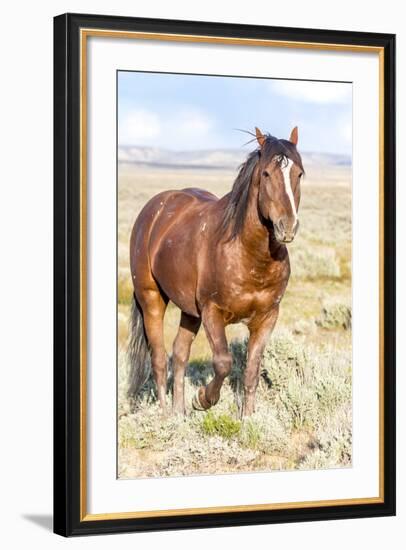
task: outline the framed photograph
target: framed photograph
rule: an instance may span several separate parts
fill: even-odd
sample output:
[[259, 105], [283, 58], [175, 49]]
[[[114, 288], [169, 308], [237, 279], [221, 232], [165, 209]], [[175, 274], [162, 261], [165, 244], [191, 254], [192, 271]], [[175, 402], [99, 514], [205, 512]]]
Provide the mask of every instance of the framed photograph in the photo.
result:
[[395, 35], [71, 14], [54, 19], [54, 531], [63, 536], [395, 515]]

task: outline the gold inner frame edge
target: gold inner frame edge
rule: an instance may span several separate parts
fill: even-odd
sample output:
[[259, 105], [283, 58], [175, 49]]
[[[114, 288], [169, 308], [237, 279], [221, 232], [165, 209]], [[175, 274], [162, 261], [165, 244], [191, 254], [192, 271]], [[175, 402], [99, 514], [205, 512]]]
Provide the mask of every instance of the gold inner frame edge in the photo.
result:
[[[172, 33], [154, 33], [81, 28], [80, 33], [80, 224], [80, 386], [80, 521], [96, 521], [116, 519], [135, 519], [189, 515], [214, 514], [232, 512], [258, 511], [369, 504], [384, 503], [384, 335], [384, 258], [383, 254], [384, 238], [384, 47], [347, 44], [321, 43], [197, 35], [187, 35]], [[346, 51], [362, 53], [377, 53], [379, 57], [379, 497], [373, 497], [312, 501], [193, 508], [88, 514], [87, 509], [87, 415], [86, 399], [87, 393], [87, 335], [87, 202], [87, 40], [88, 36], [148, 40], [152, 40], [271, 47], [333, 51]]]

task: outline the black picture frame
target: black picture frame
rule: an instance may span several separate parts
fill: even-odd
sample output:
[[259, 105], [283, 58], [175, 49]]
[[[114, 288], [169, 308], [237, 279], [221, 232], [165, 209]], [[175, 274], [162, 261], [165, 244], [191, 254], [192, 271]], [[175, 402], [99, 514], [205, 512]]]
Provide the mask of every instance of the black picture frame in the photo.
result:
[[[395, 247], [395, 35], [385, 34], [244, 25], [217, 23], [75, 14], [64, 14], [54, 18], [54, 532], [64, 536], [175, 529], [183, 529], [367, 517], [395, 515]], [[190, 514], [163, 517], [87, 520], [80, 515], [81, 434], [80, 409], [81, 384], [80, 371], [81, 352], [80, 343], [80, 172], [80, 34], [81, 28], [225, 37], [303, 42], [322, 44], [348, 44], [381, 48], [384, 56], [384, 125], [383, 129], [384, 227], [383, 256], [384, 260], [383, 319], [384, 371], [383, 375], [384, 481], [382, 502], [377, 503], [267, 510]]]

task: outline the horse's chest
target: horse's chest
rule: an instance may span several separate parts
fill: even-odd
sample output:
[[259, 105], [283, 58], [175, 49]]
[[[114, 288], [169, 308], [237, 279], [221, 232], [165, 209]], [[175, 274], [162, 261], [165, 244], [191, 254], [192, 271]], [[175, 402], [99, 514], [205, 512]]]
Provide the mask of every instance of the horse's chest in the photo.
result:
[[246, 289], [246, 290], [236, 294], [233, 302], [235, 310], [246, 309], [251, 310], [271, 307], [273, 305], [280, 302], [283, 295], [284, 289], [278, 285], [277, 287], [257, 289]]
[[253, 271], [247, 279], [242, 279], [230, 280], [227, 291], [227, 300], [226, 309], [229, 313], [230, 322], [244, 322], [249, 323], [255, 315], [259, 313], [264, 314], [280, 302], [284, 294], [288, 278], [288, 276], [277, 276], [259, 271]]

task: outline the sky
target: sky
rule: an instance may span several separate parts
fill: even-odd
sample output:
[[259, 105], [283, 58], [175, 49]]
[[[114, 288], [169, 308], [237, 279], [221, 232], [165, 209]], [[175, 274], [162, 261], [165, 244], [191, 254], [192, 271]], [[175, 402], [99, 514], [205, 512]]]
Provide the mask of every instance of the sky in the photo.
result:
[[[204, 149], [242, 148], [251, 137], [236, 129], [254, 131], [255, 126], [279, 138], [288, 139], [292, 128], [298, 125], [299, 133], [298, 151], [306, 152], [327, 153], [351, 155], [352, 143], [352, 84], [344, 83], [189, 75], [131, 72], [119, 71], [118, 76], [118, 145], [149, 146], [180, 151]], [[252, 144], [244, 148], [254, 148]]]

